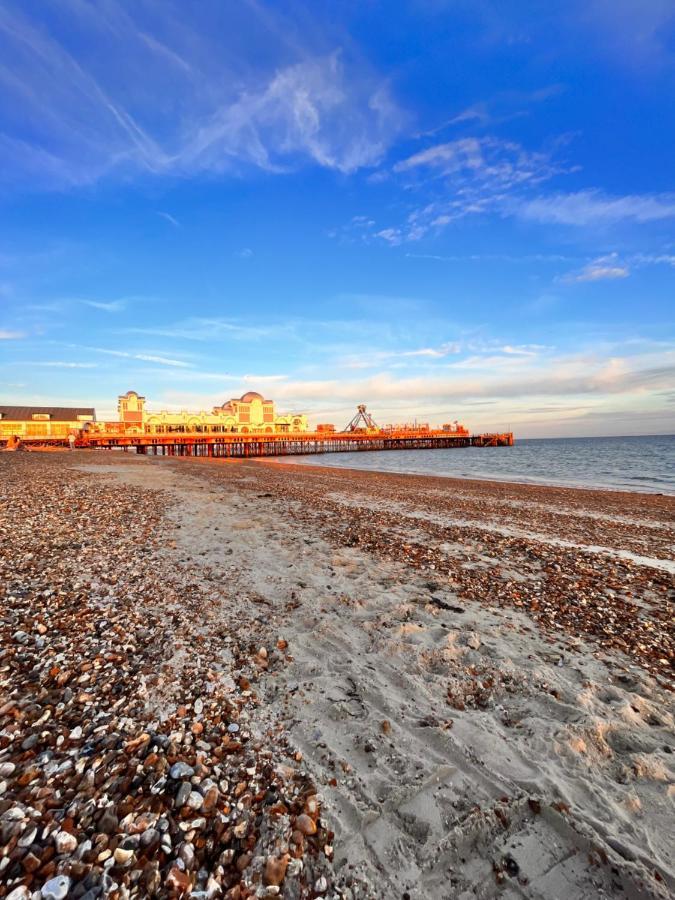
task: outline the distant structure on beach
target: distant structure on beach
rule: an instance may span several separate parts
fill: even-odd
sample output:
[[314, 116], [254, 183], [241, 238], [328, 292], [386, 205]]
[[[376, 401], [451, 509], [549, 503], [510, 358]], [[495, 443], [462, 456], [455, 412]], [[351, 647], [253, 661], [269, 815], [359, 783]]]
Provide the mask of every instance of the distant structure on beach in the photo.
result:
[[214, 406], [210, 412], [172, 412], [168, 411], [152, 412], [145, 409], [146, 398], [133, 391], [129, 391], [118, 398], [119, 419], [130, 432], [137, 428], [139, 433], [192, 433], [196, 432], [221, 433], [286, 433], [306, 432], [308, 428], [307, 415], [298, 413], [280, 415], [276, 413], [274, 401], [266, 399], [259, 393], [251, 391], [238, 398], [231, 399], [219, 406]]
[[69, 407], [0, 406], [0, 439], [15, 437], [23, 438], [44, 437], [66, 438], [69, 434], [80, 432], [87, 427], [87, 423], [96, 422], [95, 408]]
[[94, 408], [0, 406], [0, 449], [55, 447], [114, 449], [133, 449], [135, 453], [173, 456], [246, 457], [384, 449], [438, 449], [454, 447], [494, 447], [513, 446], [514, 438], [512, 432], [474, 434], [456, 421], [437, 428], [416, 421], [398, 425], [378, 425], [363, 403], [358, 405], [357, 411], [344, 430], [338, 432], [333, 423], [322, 423], [310, 432], [306, 415], [302, 413], [276, 414], [274, 402], [253, 391], [214, 407], [211, 412], [167, 411], [154, 412], [146, 409], [146, 398], [132, 390], [118, 397], [118, 421], [97, 421]]

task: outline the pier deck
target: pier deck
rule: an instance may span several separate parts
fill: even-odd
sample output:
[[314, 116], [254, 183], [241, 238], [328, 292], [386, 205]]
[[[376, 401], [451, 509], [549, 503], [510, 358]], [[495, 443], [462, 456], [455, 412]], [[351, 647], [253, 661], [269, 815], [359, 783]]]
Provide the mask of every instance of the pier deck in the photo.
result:
[[[85, 434], [75, 442], [78, 448], [101, 449], [133, 449], [140, 454], [220, 458], [241, 458], [360, 451], [420, 449], [441, 449], [467, 447], [512, 446], [514, 442], [512, 433], [475, 434], [435, 431], [410, 432], [342, 433], [308, 432], [302, 433], [250, 434], [201, 432], [183, 433], [133, 433], [118, 426], [115, 430]], [[68, 446], [68, 437], [36, 437], [23, 440], [26, 446]]]

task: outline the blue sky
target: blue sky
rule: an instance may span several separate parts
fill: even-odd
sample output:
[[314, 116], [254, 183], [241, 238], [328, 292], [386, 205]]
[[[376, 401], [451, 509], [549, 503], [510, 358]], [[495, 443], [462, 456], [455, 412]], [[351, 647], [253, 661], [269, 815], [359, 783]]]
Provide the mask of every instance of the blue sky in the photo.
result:
[[99, 416], [114, 416], [116, 395], [135, 388], [156, 408], [206, 408], [254, 388], [316, 421], [347, 422], [357, 402], [366, 402], [379, 422], [462, 420], [475, 430], [513, 428], [520, 437], [675, 432], [675, 6], [671, 0], [571, 0], [542, 4], [477, 0], [412, 0], [395, 4], [346, 0], [334, 4], [156, 0], [0, 0], [0, 402], [96, 404]]

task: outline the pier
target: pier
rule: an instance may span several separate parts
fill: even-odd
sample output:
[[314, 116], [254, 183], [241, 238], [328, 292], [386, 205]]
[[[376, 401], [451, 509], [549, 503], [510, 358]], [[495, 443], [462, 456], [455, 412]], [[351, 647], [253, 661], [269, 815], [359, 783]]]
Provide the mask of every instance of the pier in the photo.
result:
[[[259, 434], [191, 432], [173, 433], [140, 433], [119, 423], [98, 423], [96, 430], [81, 433], [74, 442], [74, 447], [97, 450], [135, 450], [137, 454], [186, 457], [231, 458], [250, 458], [360, 451], [440, 449], [471, 447], [497, 447], [512, 446], [514, 442], [513, 433], [469, 434], [463, 430], [456, 432], [434, 431], [379, 432], [369, 433], [347, 432], [314, 432]], [[23, 444], [28, 448], [69, 446], [68, 437], [36, 436], [23, 438]]]
[[222, 458], [249, 458], [359, 451], [441, 449], [468, 447], [501, 447], [514, 445], [512, 432], [474, 434], [456, 421], [435, 429], [418, 422], [378, 426], [364, 404], [358, 405], [356, 414], [341, 432], [329, 423], [318, 424], [315, 430], [309, 431], [307, 415], [297, 412], [278, 415], [273, 401], [252, 390], [215, 407], [209, 412], [151, 412], [145, 409], [145, 398], [133, 390], [118, 397], [119, 421], [97, 421], [94, 407], [0, 407], [0, 446], [4, 437], [9, 450], [21, 445], [28, 449], [68, 447], [97, 450], [132, 450], [141, 455]]

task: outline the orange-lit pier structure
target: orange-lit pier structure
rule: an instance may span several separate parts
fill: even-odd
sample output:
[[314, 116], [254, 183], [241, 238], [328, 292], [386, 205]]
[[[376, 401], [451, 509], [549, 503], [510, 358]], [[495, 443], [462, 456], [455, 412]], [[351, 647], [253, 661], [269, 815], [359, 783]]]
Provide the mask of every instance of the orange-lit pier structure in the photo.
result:
[[70, 446], [84, 449], [105, 450], [134, 450], [137, 454], [187, 457], [228, 458], [248, 458], [357, 451], [513, 446], [513, 433], [471, 434], [465, 427], [455, 422], [433, 431], [428, 425], [411, 424], [378, 428], [363, 404], [358, 406], [356, 415], [340, 433], [331, 425], [318, 425], [316, 431], [310, 431], [305, 414], [276, 415], [273, 403], [253, 391], [213, 409], [212, 413], [153, 414], [145, 411], [145, 398], [131, 391], [119, 397], [119, 421], [96, 421], [94, 409], [0, 407], [0, 437], [7, 435], [7, 449], [23, 445], [26, 449]]
[[[76, 448], [135, 450], [136, 454], [188, 457], [229, 458], [248, 458], [358, 451], [450, 448], [512, 446], [514, 441], [512, 433], [490, 434], [472, 434], [461, 428], [455, 431], [381, 431], [369, 433], [349, 432], [310, 432], [278, 434], [228, 434], [203, 432], [155, 434], [139, 434], [137, 429], [129, 429], [120, 423], [97, 423], [96, 430], [85, 431], [73, 442]], [[29, 449], [33, 446], [68, 446], [68, 438], [36, 437], [24, 438], [23, 443]]]

